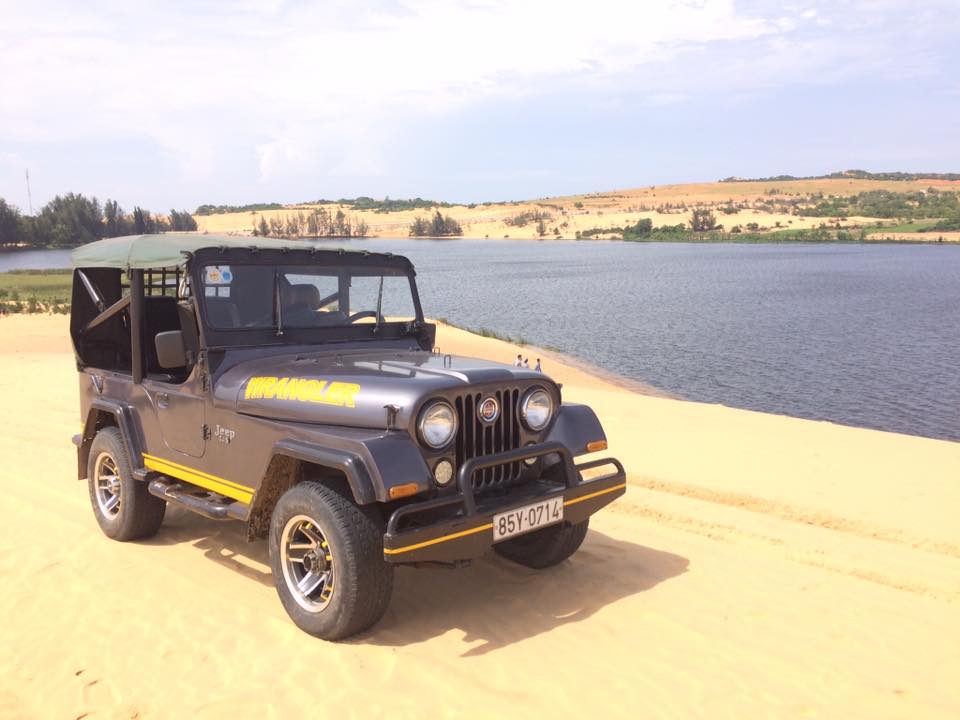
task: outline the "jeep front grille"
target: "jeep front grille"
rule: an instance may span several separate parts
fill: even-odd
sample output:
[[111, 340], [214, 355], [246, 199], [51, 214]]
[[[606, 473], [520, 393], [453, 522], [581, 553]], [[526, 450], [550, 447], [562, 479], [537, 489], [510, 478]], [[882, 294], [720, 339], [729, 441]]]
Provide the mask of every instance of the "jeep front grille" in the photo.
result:
[[[472, 393], [455, 398], [455, 408], [460, 420], [456, 438], [456, 460], [458, 469], [467, 460], [517, 448], [520, 444], [520, 429], [517, 411], [520, 389], [506, 389], [488, 393]], [[476, 471], [471, 479], [474, 490], [483, 490], [506, 486], [516, 481], [521, 475], [523, 467], [521, 462], [514, 462]], [[485, 397], [494, 396], [500, 406], [500, 412], [494, 423], [486, 423], [480, 420], [477, 414], [477, 406]]]

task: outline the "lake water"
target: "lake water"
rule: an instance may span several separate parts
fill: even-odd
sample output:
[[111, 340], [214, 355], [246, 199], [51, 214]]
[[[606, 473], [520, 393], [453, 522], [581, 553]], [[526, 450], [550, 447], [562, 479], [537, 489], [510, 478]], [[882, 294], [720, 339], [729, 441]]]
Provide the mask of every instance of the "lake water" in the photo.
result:
[[[332, 244], [406, 254], [416, 264], [424, 313], [473, 328], [486, 327], [573, 355], [611, 372], [693, 400], [960, 441], [960, 245], [638, 244], [620, 242], [360, 240]], [[34, 268], [66, 264], [65, 253], [30, 257]], [[30, 253], [0, 255], [0, 271], [21, 257], [20, 266]]]
[[41, 269], [69, 267], [71, 250], [26, 250], [24, 251], [4, 252], [0, 253], [0, 272], [12, 270]]

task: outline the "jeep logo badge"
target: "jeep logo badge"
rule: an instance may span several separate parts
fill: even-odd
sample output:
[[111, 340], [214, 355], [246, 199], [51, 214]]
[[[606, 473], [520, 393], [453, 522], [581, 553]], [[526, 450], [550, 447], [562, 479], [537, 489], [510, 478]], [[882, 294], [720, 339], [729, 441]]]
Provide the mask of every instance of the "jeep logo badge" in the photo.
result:
[[492, 397], [488, 397], [481, 401], [478, 407], [478, 416], [483, 422], [490, 423], [494, 422], [498, 417], [500, 408], [496, 399]]

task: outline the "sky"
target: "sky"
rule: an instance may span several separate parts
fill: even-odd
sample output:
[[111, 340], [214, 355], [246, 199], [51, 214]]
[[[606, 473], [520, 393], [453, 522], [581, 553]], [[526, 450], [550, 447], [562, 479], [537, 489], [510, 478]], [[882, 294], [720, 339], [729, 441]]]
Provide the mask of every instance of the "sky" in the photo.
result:
[[532, 198], [679, 182], [713, 181], [728, 176], [811, 175], [846, 169], [960, 172], [960, 11], [958, 0], [790, 2], [735, 2], [731, 0], [642, 0], [567, 2], [560, 0], [407, 0], [95, 2], [0, 1], [0, 197], [29, 212], [25, 173], [29, 169], [34, 210], [59, 193], [79, 192], [163, 212], [208, 203], [294, 202], [365, 195], [475, 202]]

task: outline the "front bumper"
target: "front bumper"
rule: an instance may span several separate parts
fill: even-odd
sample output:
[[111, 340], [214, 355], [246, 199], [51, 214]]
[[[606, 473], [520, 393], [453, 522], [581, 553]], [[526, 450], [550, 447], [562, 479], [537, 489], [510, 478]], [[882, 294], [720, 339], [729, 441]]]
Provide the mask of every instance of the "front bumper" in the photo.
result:
[[[480, 557], [493, 543], [493, 519], [494, 515], [544, 500], [563, 497], [565, 524], [577, 524], [625, 493], [626, 481], [624, 467], [613, 457], [575, 465], [567, 448], [560, 444], [550, 442], [466, 461], [457, 477], [459, 491], [457, 495], [408, 504], [398, 509], [391, 515], [384, 538], [384, 559], [390, 563], [452, 562]], [[559, 455], [564, 469], [564, 483], [542, 481], [534, 481], [512, 488], [506, 496], [486, 499], [474, 497], [471, 479], [474, 472], [489, 467], [554, 454]], [[453, 509], [457, 514], [443, 520], [399, 530], [402, 521], [445, 508]], [[614, 472], [586, 481], [582, 480], [582, 471], [610, 465]]]

